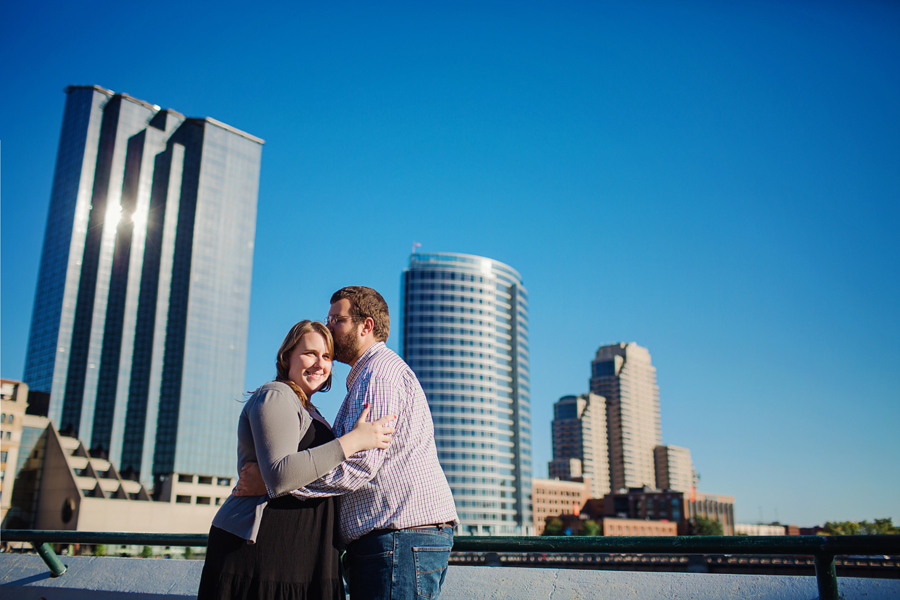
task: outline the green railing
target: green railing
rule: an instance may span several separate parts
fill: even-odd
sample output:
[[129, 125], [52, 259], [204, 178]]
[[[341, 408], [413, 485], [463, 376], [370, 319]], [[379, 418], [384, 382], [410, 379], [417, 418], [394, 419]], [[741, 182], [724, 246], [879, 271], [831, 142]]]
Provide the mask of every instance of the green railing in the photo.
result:
[[[492, 552], [531, 552], [606, 553], [733, 554], [752, 555], [775, 554], [813, 555], [820, 600], [837, 600], [839, 596], [834, 556], [859, 555], [900, 555], [900, 535], [874, 535], [869, 536], [784, 536], [762, 537], [740, 536], [642, 537], [478, 537], [457, 536], [454, 540], [453, 551]], [[0, 534], [0, 539], [9, 542], [29, 542], [35, 547], [55, 577], [62, 575], [66, 569], [48, 544], [98, 544], [176, 546], [206, 546], [208, 539], [206, 534], [104, 533], [69, 531], [3, 530]]]

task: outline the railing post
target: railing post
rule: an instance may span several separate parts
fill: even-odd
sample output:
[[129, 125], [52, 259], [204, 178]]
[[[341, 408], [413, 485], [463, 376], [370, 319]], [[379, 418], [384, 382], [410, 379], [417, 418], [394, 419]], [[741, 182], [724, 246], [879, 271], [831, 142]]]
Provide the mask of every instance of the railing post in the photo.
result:
[[835, 556], [832, 554], [815, 554], [814, 559], [817, 583], [819, 594], [819, 600], [839, 600], [839, 594], [835, 563]]
[[49, 568], [51, 572], [51, 577], [58, 577], [65, 573], [67, 569], [62, 563], [50, 545], [46, 541], [38, 546], [36, 544], [32, 544], [36, 549], [38, 553]]

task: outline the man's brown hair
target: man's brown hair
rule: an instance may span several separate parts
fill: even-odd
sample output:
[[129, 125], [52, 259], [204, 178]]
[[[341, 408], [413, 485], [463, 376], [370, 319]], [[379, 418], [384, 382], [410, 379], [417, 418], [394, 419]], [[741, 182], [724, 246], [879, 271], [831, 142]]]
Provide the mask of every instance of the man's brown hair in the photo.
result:
[[390, 317], [387, 303], [377, 291], [371, 288], [360, 286], [347, 286], [334, 293], [331, 298], [331, 305], [343, 299], [347, 299], [351, 301], [350, 314], [355, 325], [371, 317], [375, 323], [373, 333], [376, 340], [384, 342], [388, 340], [390, 329]]

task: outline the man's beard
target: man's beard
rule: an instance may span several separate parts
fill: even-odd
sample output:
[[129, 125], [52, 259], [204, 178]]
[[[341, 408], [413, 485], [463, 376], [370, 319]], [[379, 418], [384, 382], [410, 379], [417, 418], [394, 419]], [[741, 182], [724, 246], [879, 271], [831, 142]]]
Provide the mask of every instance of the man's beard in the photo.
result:
[[359, 351], [360, 343], [355, 331], [350, 331], [341, 337], [333, 333], [335, 352], [335, 360], [347, 364], [349, 364], [358, 357]]

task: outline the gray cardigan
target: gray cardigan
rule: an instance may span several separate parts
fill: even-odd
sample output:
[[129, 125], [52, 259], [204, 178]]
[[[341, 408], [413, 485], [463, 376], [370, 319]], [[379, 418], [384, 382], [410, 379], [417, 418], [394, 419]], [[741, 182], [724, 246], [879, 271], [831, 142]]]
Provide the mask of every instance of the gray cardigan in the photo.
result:
[[342, 462], [345, 458], [339, 440], [335, 440], [308, 450], [298, 451], [299, 443], [311, 425], [312, 417], [302, 406], [295, 392], [286, 384], [279, 382], [270, 382], [257, 389], [243, 407], [238, 423], [238, 473], [247, 462], [257, 462], [270, 496], [242, 497], [229, 496], [218, 511], [211, 524], [255, 544], [264, 508], [269, 498], [279, 497], [320, 478]]

